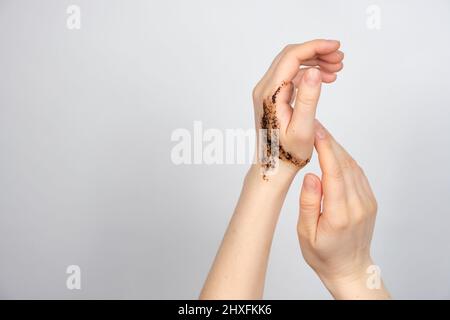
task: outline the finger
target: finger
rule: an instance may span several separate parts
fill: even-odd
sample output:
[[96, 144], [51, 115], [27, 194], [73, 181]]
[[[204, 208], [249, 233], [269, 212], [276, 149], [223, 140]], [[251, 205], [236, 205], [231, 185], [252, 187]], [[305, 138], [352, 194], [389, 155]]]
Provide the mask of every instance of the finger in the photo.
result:
[[336, 142], [336, 153], [344, 173], [344, 180], [346, 184], [346, 189], [347, 201], [350, 206], [354, 208], [354, 210], [349, 210], [349, 219], [359, 220], [368, 208], [372, 212], [376, 212], [376, 200], [368, 181], [361, 167], [357, 163], [340, 144]]
[[334, 40], [314, 40], [298, 45], [292, 45], [287, 48], [279, 60], [273, 71], [273, 75], [271, 80], [275, 85], [284, 81], [290, 81], [295, 77], [302, 62], [313, 58], [319, 55], [323, 55], [331, 53], [339, 49], [340, 43]]
[[343, 173], [335, 154], [332, 144], [332, 138], [331, 136], [320, 123], [317, 119], [315, 122], [315, 147], [317, 151], [320, 166], [322, 173], [322, 184], [324, 199], [324, 209], [327, 204], [337, 203], [341, 203], [345, 202], [346, 198], [345, 183], [343, 177]]
[[329, 73], [327, 72], [321, 71], [322, 77], [322, 82], [326, 83], [330, 83], [334, 82], [337, 78], [337, 74], [333, 73]]
[[[337, 75], [336, 74], [327, 72], [319, 69], [321, 73], [322, 82], [325, 83], [330, 83], [336, 80], [337, 79]], [[292, 84], [293, 82], [295, 88], [299, 88], [298, 87], [300, 83], [301, 79], [308, 68], [300, 68], [297, 74], [292, 81]]]
[[333, 52], [325, 55], [319, 55], [312, 59], [307, 60], [302, 62], [302, 65], [311, 66], [319, 65], [318, 64], [318, 62], [321, 61], [332, 64], [341, 63], [344, 57], [344, 53], [339, 50], [337, 50]]
[[315, 235], [320, 214], [322, 194], [322, 190], [320, 178], [313, 174], [307, 174], [304, 178], [300, 196], [300, 210], [297, 231], [301, 234], [306, 235], [310, 239], [315, 239]]
[[302, 66], [318, 66], [319, 60], [320, 59], [316, 58], [314, 59], [310, 59], [302, 62]]
[[320, 68], [320, 70], [323, 70], [330, 73], [341, 71], [343, 67], [343, 63], [341, 62], [334, 63], [330, 63], [323, 61], [319, 59], [311, 59], [313, 60], [308, 60], [303, 62], [302, 65], [307, 66], [321, 67]]
[[364, 195], [363, 196], [362, 186], [358, 177], [359, 173], [359, 167], [357, 163], [349, 153], [332, 137], [332, 146], [335, 152], [338, 161], [342, 171], [344, 180], [346, 187], [347, 196], [347, 200], [353, 203], [359, 199], [362, 199]]
[[330, 63], [336, 63], [341, 62], [344, 58], [344, 54], [342, 51], [338, 50], [335, 51], [328, 54], [318, 56], [321, 60]]
[[[319, 55], [315, 58], [309, 60], [305, 60], [301, 65], [310, 66], [318, 66], [318, 61], [322, 61], [330, 63], [338, 63], [342, 61], [344, 57], [344, 53], [339, 50], [323, 55]], [[260, 83], [264, 83], [267, 79], [271, 77], [273, 73], [275, 68], [283, 55], [288, 50], [289, 46], [286, 46], [286, 48], [279, 52], [272, 62], [270, 66], [262, 78]], [[336, 80], [336, 76], [332, 74], [324, 73], [322, 71], [322, 81], [326, 83], [330, 83]]]
[[294, 109], [287, 130], [287, 135], [292, 134], [300, 140], [300, 142], [308, 142], [312, 144], [314, 140], [314, 122], [316, 111], [321, 89], [321, 74], [319, 70], [315, 68], [309, 68], [305, 73], [300, 82], [297, 92]]
[[341, 71], [343, 68], [343, 64], [342, 62], [336, 63], [328, 63], [323, 61], [319, 61], [318, 67], [319, 66], [321, 70], [331, 73], [333, 73]]
[[336, 157], [344, 183], [345, 187], [346, 195], [346, 199], [349, 204], [353, 205], [361, 203], [362, 200], [367, 198], [364, 194], [363, 187], [359, 178], [360, 170], [359, 166], [355, 160], [351, 156], [331, 135], [325, 128], [323, 129], [327, 132], [330, 138], [330, 143]]

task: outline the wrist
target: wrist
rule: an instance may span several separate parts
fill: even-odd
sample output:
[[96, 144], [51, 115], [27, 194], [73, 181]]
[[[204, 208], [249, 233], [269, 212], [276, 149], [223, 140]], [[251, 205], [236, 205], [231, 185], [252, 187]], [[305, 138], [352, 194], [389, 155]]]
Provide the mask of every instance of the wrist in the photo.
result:
[[299, 169], [291, 164], [284, 161], [279, 161], [277, 168], [270, 172], [267, 172], [260, 163], [256, 163], [252, 164], [245, 178], [245, 183], [256, 183], [268, 187], [275, 188], [279, 187], [283, 187], [290, 184], [295, 177], [299, 170]]
[[382, 281], [379, 267], [375, 265], [372, 259], [368, 258], [365, 262], [361, 264], [353, 270], [340, 275], [326, 276], [318, 274], [319, 276], [333, 297], [338, 300], [366, 299], [389, 299], [390, 297]]

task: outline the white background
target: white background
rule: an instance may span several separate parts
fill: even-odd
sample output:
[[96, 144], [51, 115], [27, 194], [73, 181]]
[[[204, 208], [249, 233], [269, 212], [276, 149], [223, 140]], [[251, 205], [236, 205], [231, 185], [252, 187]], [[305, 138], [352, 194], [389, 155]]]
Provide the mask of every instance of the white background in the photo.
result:
[[[175, 166], [170, 159], [172, 130], [180, 127], [192, 130], [193, 120], [201, 120], [205, 128], [251, 128], [253, 124], [251, 90], [282, 46], [318, 38], [340, 39], [345, 53], [345, 67], [335, 84], [324, 86], [318, 117], [364, 168], [378, 197], [379, 211], [372, 253], [394, 298], [450, 298], [450, 127], [449, 58], [450, 2], [442, 1], [134, 1], [79, 0], [12, 1], [0, 0], [0, 298], [197, 298], [235, 205], [248, 165], [205, 165]], [[317, 157], [296, 179], [286, 200], [275, 235], [267, 277], [265, 298], [307, 299], [331, 297], [301, 257], [296, 232], [300, 181], [306, 171], [318, 172]], [[66, 267], [73, 264], [82, 267], [82, 290], [66, 289]], [[66, 9], [71, 3], [81, 6], [81, 30], [66, 29]], [[381, 8], [381, 30], [368, 30], [366, 8], [373, 3]]]

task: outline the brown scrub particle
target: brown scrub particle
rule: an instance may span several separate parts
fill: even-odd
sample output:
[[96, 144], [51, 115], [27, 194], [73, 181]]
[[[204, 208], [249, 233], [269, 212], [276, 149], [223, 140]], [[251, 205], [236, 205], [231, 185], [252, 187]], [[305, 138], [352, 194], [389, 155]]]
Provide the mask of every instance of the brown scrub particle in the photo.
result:
[[[263, 100], [263, 115], [261, 121], [261, 128], [266, 130], [267, 134], [266, 140], [264, 146], [262, 163], [263, 175], [263, 180], [268, 180], [266, 174], [270, 170], [275, 168], [276, 164], [276, 159], [274, 159], [272, 147], [272, 137], [279, 141], [278, 130], [275, 129], [280, 129], [278, 119], [276, 115], [276, 104], [277, 96], [283, 87], [287, 85], [287, 82], [283, 81], [281, 85], [277, 88], [272, 96], [270, 96]], [[309, 163], [310, 159], [299, 159], [294, 156], [285, 150], [283, 146], [279, 142], [278, 158], [289, 162], [301, 169], [307, 164]]]

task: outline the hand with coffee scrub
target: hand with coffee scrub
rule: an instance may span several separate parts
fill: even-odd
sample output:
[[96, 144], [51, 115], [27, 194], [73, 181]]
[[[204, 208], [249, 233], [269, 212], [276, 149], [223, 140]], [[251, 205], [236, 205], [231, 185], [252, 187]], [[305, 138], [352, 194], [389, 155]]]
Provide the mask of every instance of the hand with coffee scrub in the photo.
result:
[[276, 56], [268, 70], [253, 90], [253, 99], [256, 130], [265, 132], [265, 139], [258, 138], [255, 163], [251, 166], [244, 180], [240, 197], [213, 264], [200, 295], [200, 299], [262, 299], [267, 265], [274, 232], [281, 208], [289, 188], [297, 172], [309, 163], [314, 147], [318, 154], [322, 177], [311, 174], [305, 174], [299, 201], [300, 214], [297, 228], [300, 246], [304, 258], [317, 274], [335, 299], [385, 299], [390, 297], [381, 280], [380, 288], [373, 289], [367, 285], [367, 269], [374, 264], [370, 254], [370, 245], [377, 208], [376, 201], [367, 179], [359, 165], [315, 118], [322, 83], [333, 83], [337, 77], [336, 73], [342, 69], [344, 54], [339, 50], [341, 42], [333, 40], [314, 40], [301, 44], [288, 45]]

